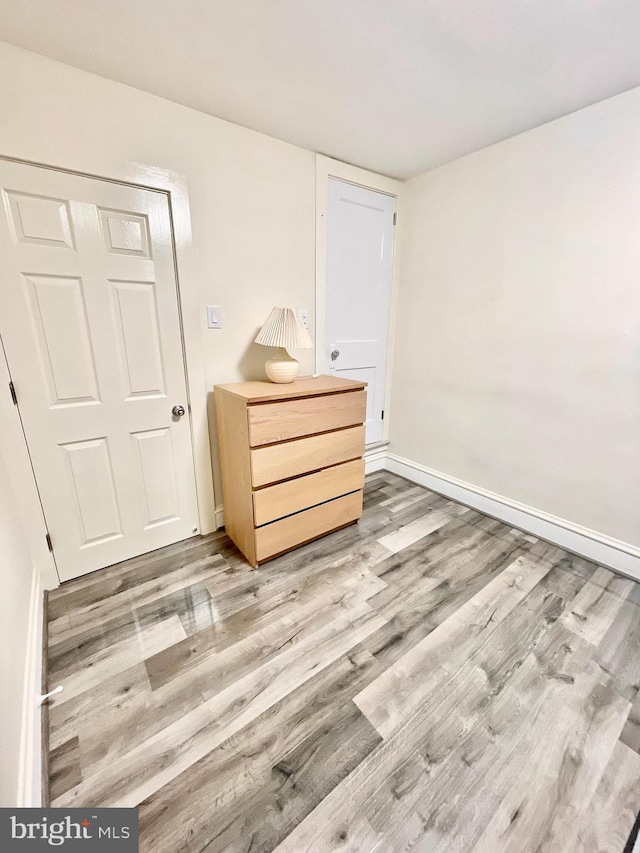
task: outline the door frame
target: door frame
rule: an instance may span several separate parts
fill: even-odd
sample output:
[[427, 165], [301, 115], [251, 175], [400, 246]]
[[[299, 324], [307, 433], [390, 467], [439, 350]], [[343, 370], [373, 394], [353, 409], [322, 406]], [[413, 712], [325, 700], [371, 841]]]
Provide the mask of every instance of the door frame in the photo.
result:
[[[120, 176], [108, 177], [13, 157], [0, 154], [0, 160], [57, 171], [77, 177], [84, 177], [128, 186], [137, 189], [159, 191], [167, 196], [173, 238], [179, 321], [185, 367], [200, 532], [204, 535], [216, 529], [215, 501], [207, 413], [207, 392], [204, 373], [204, 355], [200, 324], [200, 310], [192, 265], [192, 235], [189, 200], [186, 177], [170, 170], [136, 164], [127, 164]], [[46, 528], [26, 440], [16, 408], [11, 402], [14, 418], [0, 417], [0, 439], [12, 460], [8, 470], [10, 485], [15, 496], [32, 560], [42, 570], [44, 587], [51, 590], [60, 584], [55, 563], [46, 545]], [[0, 380], [11, 366], [7, 358], [6, 365], [0, 363]], [[0, 313], [0, 348], [2, 344], [3, 321]], [[0, 395], [8, 394], [8, 389], [2, 381]]]
[[402, 181], [365, 170], [322, 155], [316, 154], [316, 206], [315, 229], [315, 308], [314, 312], [315, 350], [315, 372], [320, 373], [325, 371], [324, 358], [326, 346], [326, 314], [327, 300], [326, 277], [328, 194], [328, 180], [334, 178], [369, 190], [396, 197], [396, 220], [390, 303], [387, 331], [387, 354], [386, 352], [383, 441], [367, 446], [372, 449], [389, 442], [390, 408], [395, 326], [399, 286], [401, 231], [403, 219], [402, 210]]

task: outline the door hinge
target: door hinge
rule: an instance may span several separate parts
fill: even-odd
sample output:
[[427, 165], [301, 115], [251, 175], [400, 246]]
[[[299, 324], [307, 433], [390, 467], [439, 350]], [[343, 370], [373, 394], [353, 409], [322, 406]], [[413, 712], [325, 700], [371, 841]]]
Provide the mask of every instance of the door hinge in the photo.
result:
[[17, 405], [18, 402], [15, 387], [12, 381], [10, 381], [9, 384], [9, 388], [12, 400], [14, 405]]
[[384, 420], [384, 410], [382, 410], [381, 415], [381, 419]]
[[397, 214], [398, 213], [394, 212], [393, 217], [393, 224], [395, 227], [397, 220]]
[[53, 547], [51, 537], [49, 533], [47, 533], [46, 536], [46, 541], [49, 552], [53, 553]]

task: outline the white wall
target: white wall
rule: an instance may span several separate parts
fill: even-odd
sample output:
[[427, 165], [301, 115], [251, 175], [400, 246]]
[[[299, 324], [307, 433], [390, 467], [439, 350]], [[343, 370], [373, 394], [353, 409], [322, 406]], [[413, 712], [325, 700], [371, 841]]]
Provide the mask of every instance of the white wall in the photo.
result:
[[[32, 476], [28, 461], [13, 450], [17, 435], [21, 435], [20, 418], [8, 392], [9, 375], [3, 352], [0, 348], [0, 489], [0, 683], [2, 687], [0, 706], [0, 806], [35, 806], [41, 803], [41, 716], [34, 697], [41, 692], [42, 670], [42, 624], [43, 588], [56, 585], [55, 573], [48, 550], [30, 546], [22, 521], [22, 512], [32, 512], [28, 478]], [[17, 479], [22, 490], [15, 492], [12, 487], [21, 465], [27, 468], [27, 480]], [[35, 542], [44, 540], [44, 528], [36, 524]]]
[[635, 89], [410, 180], [405, 187], [406, 214], [392, 394], [391, 451], [404, 458], [635, 546], [640, 545], [640, 91]]
[[[313, 328], [315, 154], [112, 81], [73, 68], [0, 42], [0, 154], [122, 180], [135, 178], [136, 169], [143, 184], [151, 166], [187, 176], [193, 234], [193, 252], [188, 276], [181, 273], [181, 287], [196, 292], [197, 327], [204, 346], [204, 380], [208, 391], [215, 384], [263, 376], [263, 364], [270, 350], [251, 343], [273, 304], [308, 308]], [[224, 329], [217, 331], [206, 329], [205, 304], [221, 305]], [[312, 351], [300, 351], [301, 373], [313, 372]]]
[[[4, 458], [0, 452], [0, 585], [2, 592], [0, 596], [0, 678], [2, 685], [0, 708], [0, 806], [37, 805], [33, 801], [26, 803], [23, 799], [24, 788], [29, 782], [20, 776], [26, 765], [32, 766], [26, 753], [33, 748], [33, 733], [29, 730], [34, 722], [24, 711], [25, 692], [32, 701], [31, 712], [35, 718], [35, 692], [32, 688], [31, 676], [41, 657], [32, 644], [39, 625], [33, 623], [42, 615], [32, 598], [41, 595], [37, 577], [28, 552], [24, 534], [8, 481]], [[21, 753], [25, 758], [21, 767]], [[34, 779], [36, 785], [38, 780], [36, 772]], [[32, 742], [28, 751], [27, 742]]]

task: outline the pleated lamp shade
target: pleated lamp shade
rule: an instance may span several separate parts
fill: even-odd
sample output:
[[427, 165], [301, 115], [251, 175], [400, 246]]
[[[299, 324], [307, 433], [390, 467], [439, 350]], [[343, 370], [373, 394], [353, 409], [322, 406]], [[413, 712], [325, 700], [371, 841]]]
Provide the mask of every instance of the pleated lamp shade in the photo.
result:
[[[285, 349], [313, 348], [313, 343], [308, 332], [296, 311], [291, 308], [274, 307], [254, 342], [266, 346], [277, 347]], [[294, 381], [299, 369], [298, 361], [290, 356], [285, 351], [279, 355], [267, 361], [265, 367], [267, 375], [272, 382], [281, 383], [288, 383]]]

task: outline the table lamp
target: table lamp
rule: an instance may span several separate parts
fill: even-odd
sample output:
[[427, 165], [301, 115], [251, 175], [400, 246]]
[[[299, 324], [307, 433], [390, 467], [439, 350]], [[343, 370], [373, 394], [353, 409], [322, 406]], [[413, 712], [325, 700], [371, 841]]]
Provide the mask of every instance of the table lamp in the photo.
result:
[[281, 352], [266, 361], [265, 366], [267, 377], [274, 383], [290, 383], [294, 381], [299, 371], [299, 362], [288, 354], [288, 349], [312, 348], [313, 344], [308, 332], [295, 309], [290, 308], [274, 307], [256, 338], [254, 342], [261, 345], [281, 348]]

